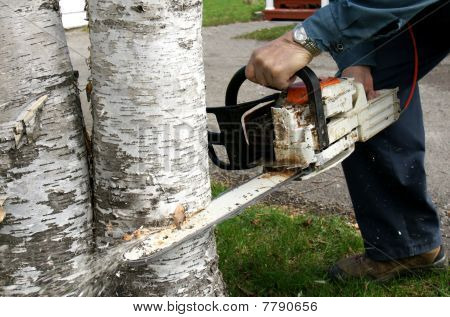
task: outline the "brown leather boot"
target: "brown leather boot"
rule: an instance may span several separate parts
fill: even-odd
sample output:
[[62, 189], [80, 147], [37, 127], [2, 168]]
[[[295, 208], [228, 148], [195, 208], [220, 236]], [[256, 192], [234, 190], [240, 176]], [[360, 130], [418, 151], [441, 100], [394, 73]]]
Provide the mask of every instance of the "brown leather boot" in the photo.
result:
[[376, 261], [372, 260], [363, 254], [352, 256], [339, 261], [330, 269], [329, 274], [332, 279], [338, 280], [342, 280], [350, 278], [360, 278], [367, 277], [381, 281], [385, 281], [399, 275], [421, 269], [442, 268], [446, 268], [448, 264], [444, 248], [440, 246], [428, 252], [415, 256], [397, 260], [387, 261]]

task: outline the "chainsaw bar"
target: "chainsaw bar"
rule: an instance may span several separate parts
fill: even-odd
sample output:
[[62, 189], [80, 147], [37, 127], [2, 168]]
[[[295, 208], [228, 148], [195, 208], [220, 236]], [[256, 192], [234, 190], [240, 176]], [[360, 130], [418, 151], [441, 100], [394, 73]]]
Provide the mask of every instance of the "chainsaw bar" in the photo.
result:
[[308, 168], [303, 170], [294, 169], [279, 171], [269, 171], [258, 176], [238, 187], [230, 190], [224, 193], [215, 199], [204, 209], [188, 217], [179, 230], [173, 225], [151, 233], [144, 237], [142, 241], [132, 246], [131, 249], [124, 253], [123, 258], [125, 262], [132, 266], [138, 266], [149, 262], [172, 250], [178, 246], [205, 232], [207, 230], [220, 223], [241, 213], [247, 207], [289, 182], [308, 174], [312, 171]]

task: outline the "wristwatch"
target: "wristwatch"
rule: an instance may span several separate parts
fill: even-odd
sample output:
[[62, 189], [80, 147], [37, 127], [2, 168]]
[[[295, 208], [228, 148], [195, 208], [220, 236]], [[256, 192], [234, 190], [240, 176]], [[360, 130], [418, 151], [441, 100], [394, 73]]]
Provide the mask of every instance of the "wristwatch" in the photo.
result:
[[317, 56], [322, 52], [315, 41], [308, 37], [304, 28], [300, 23], [299, 25], [298, 25], [294, 28], [293, 33], [293, 41], [297, 43], [304, 47], [305, 49], [311, 53], [313, 57]]

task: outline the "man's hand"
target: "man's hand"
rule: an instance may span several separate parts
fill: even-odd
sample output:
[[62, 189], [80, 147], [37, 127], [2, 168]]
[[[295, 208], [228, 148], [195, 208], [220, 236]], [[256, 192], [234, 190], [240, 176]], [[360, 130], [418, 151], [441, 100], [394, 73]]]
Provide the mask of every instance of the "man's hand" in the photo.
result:
[[281, 37], [254, 51], [246, 68], [246, 77], [253, 82], [269, 87], [282, 90], [286, 89], [295, 79], [295, 73], [307, 65], [313, 58], [312, 54], [292, 40], [292, 30]]
[[373, 80], [370, 67], [366, 66], [351, 66], [345, 69], [344, 69], [342, 73], [342, 77], [351, 77], [355, 79], [355, 81], [362, 83], [364, 87], [368, 100], [372, 99], [377, 97], [377, 93], [374, 89]]

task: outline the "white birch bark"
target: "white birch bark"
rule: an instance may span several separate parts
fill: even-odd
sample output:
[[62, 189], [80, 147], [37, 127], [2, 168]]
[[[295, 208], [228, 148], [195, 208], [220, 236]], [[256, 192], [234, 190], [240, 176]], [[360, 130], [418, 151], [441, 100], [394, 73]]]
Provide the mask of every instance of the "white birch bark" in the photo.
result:
[[[0, 224], [0, 296], [31, 295], [79, 295], [80, 273], [84, 271], [91, 248], [91, 231], [90, 224], [92, 213], [90, 204], [89, 181], [86, 154], [82, 133], [81, 111], [75, 79], [70, 61], [57, 0], [15, 0], [0, 3], [0, 196], [6, 216]], [[32, 103], [45, 94], [49, 99], [40, 107], [34, 107]]]
[[[93, 84], [93, 110], [94, 126], [93, 137], [95, 170], [94, 174], [95, 194], [94, 212], [102, 242], [116, 243], [125, 235], [143, 226], [148, 227], [170, 223], [178, 205], [182, 205], [188, 214], [199, 211], [210, 202], [210, 186], [207, 163], [205, 92], [201, 32], [202, 0], [90, 0], [89, 5], [91, 48], [91, 64]], [[120, 294], [139, 296], [224, 296], [224, 286], [218, 267], [214, 235], [212, 231], [179, 247], [153, 263], [126, 272]]]

